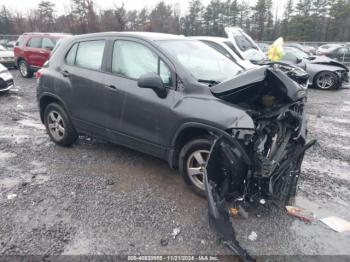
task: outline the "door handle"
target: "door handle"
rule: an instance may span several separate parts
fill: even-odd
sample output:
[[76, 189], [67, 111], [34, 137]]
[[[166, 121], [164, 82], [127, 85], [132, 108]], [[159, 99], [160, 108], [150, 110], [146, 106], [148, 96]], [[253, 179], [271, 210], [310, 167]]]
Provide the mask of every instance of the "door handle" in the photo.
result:
[[106, 87], [113, 91], [118, 91], [117, 87], [113, 85], [106, 85]]
[[69, 72], [65, 70], [66, 71], [63, 71], [61, 72], [64, 77], [69, 77]]

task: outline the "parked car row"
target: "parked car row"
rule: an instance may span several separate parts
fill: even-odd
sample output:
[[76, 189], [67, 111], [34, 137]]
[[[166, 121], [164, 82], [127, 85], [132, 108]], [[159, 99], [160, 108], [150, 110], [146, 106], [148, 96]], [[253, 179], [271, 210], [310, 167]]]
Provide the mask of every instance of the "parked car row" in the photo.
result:
[[0, 63], [5, 66], [8, 67], [14, 67], [14, 52], [5, 47], [1, 45], [0, 46]]

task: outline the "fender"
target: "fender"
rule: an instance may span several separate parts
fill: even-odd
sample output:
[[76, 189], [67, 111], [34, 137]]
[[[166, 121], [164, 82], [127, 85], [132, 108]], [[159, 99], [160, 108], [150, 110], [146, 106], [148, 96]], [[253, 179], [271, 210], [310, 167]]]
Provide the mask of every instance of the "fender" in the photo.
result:
[[45, 98], [51, 98], [59, 101], [59, 102], [63, 108], [66, 112], [66, 113], [69, 117], [71, 120], [71, 116], [68, 110], [66, 105], [60, 97], [56, 95], [49, 92], [44, 92], [39, 96], [37, 96], [38, 105], [40, 110], [40, 116], [42, 123], [43, 121], [43, 117], [44, 111], [43, 113], [42, 109], [40, 105], [41, 105], [41, 101]]
[[194, 122], [187, 122], [189, 123], [182, 124], [173, 137], [169, 151], [168, 156], [168, 161], [170, 166], [174, 168], [175, 156], [175, 151], [176, 141], [179, 135], [184, 129], [189, 128], [198, 128], [206, 130], [215, 134], [219, 137], [225, 137], [232, 145], [233, 146], [237, 148], [242, 155], [242, 157], [245, 163], [250, 166], [252, 164], [251, 160], [244, 149], [239, 142], [225, 131], [216, 127], [211, 126], [206, 124]]

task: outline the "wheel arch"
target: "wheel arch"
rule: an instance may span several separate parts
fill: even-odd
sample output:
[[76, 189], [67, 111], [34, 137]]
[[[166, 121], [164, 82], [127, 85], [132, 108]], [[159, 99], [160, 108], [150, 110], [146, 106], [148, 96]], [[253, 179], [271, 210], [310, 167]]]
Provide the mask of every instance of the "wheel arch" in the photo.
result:
[[208, 136], [211, 134], [210, 128], [208, 128], [208, 126], [197, 123], [190, 123], [184, 125], [177, 131], [172, 140], [171, 144], [171, 148], [168, 161], [169, 161], [170, 166], [173, 168], [177, 168], [178, 166], [180, 152], [184, 145], [195, 138], [199, 137]]
[[171, 168], [177, 168], [178, 166], [180, 152], [182, 148], [187, 142], [196, 137], [208, 135], [213, 135], [222, 136], [226, 138], [241, 152], [243, 159], [247, 165], [251, 165], [251, 161], [249, 157], [243, 148], [236, 139], [235, 139], [224, 130], [207, 124], [200, 123], [196, 123], [190, 122], [192, 123], [186, 123], [181, 126], [177, 131], [174, 136], [172, 140], [170, 149], [168, 155], [168, 162]]
[[44, 122], [44, 115], [45, 109], [48, 105], [52, 103], [56, 103], [63, 107], [63, 108], [66, 112], [66, 113], [69, 117], [69, 114], [65, 105], [63, 101], [58, 97], [52, 94], [45, 94], [40, 97], [39, 101], [40, 117], [43, 124]]
[[15, 59], [15, 66], [18, 67], [19, 67], [19, 62], [23, 60], [23, 61], [27, 62], [26, 61], [24, 57], [19, 57]]

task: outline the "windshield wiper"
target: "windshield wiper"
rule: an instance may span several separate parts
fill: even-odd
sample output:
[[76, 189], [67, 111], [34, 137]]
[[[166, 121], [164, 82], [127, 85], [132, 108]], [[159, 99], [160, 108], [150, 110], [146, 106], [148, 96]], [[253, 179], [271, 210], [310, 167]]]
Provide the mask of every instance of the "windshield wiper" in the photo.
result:
[[206, 83], [210, 85], [211, 86], [216, 85], [220, 83], [220, 81], [213, 80], [199, 79], [198, 78], [198, 82], [202, 83]]

